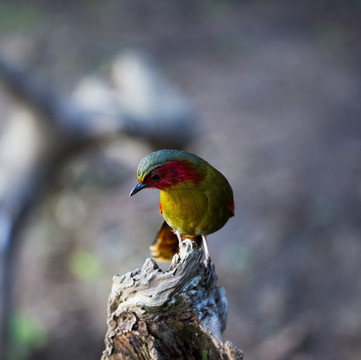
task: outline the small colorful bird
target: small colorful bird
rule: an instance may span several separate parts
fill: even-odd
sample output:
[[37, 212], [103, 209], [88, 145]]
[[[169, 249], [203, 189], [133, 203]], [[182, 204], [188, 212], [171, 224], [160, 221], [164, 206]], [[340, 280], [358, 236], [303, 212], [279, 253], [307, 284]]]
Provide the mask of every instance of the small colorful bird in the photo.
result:
[[230, 217], [234, 216], [234, 204], [232, 187], [224, 176], [207, 162], [196, 155], [182, 151], [165, 149], [151, 153], [141, 160], [138, 166], [137, 173], [138, 182], [130, 193], [130, 197], [145, 188], [155, 188], [160, 190], [160, 212], [165, 221], [162, 225], [151, 247], [152, 256], [160, 260], [170, 260], [182, 245], [182, 236], [193, 239], [199, 248], [202, 239], [205, 252], [205, 262], [208, 267], [212, 264], [208, 246], [206, 236], [222, 228]]

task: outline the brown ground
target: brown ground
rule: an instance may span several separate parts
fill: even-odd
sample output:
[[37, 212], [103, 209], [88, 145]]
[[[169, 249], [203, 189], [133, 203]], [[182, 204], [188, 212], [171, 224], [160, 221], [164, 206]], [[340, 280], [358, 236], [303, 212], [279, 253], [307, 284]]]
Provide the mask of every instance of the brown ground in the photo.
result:
[[[246, 359], [275, 360], [361, 359], [361, 160], [360, 3], [356, 1], [253, 1], [106, 1], [73, 1], [65, 6], [61, 1], [39, 1], [17, 1], [0, 7], [0, 45], [5, 52], [40, 72], [61, 90], [69, 91], [84, 74], [105, 68], [115, 54], [129, 46], [148, 51], [162, 70], [189, 98], [198, 114], [200, 134], [189, 148], [212, 163], [227, 176], [235, 192], [236, 215], [223, 229], [210, 237], [210, 248], [221, 285], [226, 288], [230, 305], [227, 328], [223, 336], [244, 350]], [[121, 139], [111, 145], [82, 154], [65, 169], [56, 189], [37, 207], [25, 232], [18, 277], [19, 312], [31, 323], [28, 328], [42, 339], [23, 340], [22, 351], [30, 353], [32, 359], [99, 359], [103, 347], [106, 302], [113, 274], [126, 272], [140, 266], [148, 255], [148, 246], [159, 224], [156, 192], [142, 193], [129, 200], [128, 194], [135, 181], [135, 170], [138, 160], [152, 149], [141, 143]]]

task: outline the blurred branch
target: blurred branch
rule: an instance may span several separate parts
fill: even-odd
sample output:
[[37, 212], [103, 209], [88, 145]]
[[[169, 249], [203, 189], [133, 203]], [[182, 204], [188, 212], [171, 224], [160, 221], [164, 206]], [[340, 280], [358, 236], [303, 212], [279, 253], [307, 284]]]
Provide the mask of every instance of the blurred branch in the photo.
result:
[[22, 99], [33, 109], [43, 115], [42, 120], [60, 135], [70, 139], [89, 139], [102, 136], [112, 136], [116, 133], [122, 133], [138, 137], [142, 137], [152, 142], [177, 146], [184, 146], [195, 134], [196, 125], [193, 112], [184, 96], [173, 87], [155, 68], [145, 57], [131, 52], [126, 52], [114, 61], [111, 81], [115, 86], [111, 89], [109, 84], [107, 95], [115, 99], [112, 103], [108, 102], [95, 107], [88, 103], [93, 99], [87, 99], [82, 106], [70, 97], [61, 95], [39, 78], [9, 62], [0, 53], [0, 76], [11, 91]]
[[[113, 66], [111, 83], [89, 81], [73, 97], [61, 95], [31, 72], [17, 67], [0, 54], [0, 77], [11, 91], [31, 109], [39, 115], [32, 124], [32, 133], [36, 135], [30, 149], [25, 148], [29, 141], [28, 136], [22, 139], [14, 130], [10, 142], [16, 142], [21, 150], [21, 155], [12, 153], [0, 157], [0, 245], [2, 310], [0, 358], [4, 358], [9, 346], [8, 330], [14, 302], [12, 292], [14, 260], [19, 244], [18, 233], [26, 216], [47, 188], [65, 160], [74, 155], [77, 151], [120, 133], [142, 138], [159, 146], [183, 147], [194, 135], [194, 115], [188, 103], [154, 68], [145, 58], [132, 53], [127, 53], [116, 59]], [[31, 116], [21, 114], [21, 126], [31, 123]], [[0, 146], [4, 146], [0, 138]]]
[[202, 250], [193, 249], [191, 240], [185, 240], [184, 245], [181, 249], [179, 255], [175, 255], [168, 271], [162, 272], [153, 260], [147, 259], [142, 268], [128, 273], [122, 276], [114, 276], [112, 289], [108, 301], [108, 328], [105, 338], [106, 348], [103, 353], [102, 360], [138, 359], [149, 360], [174, 359], [208, 359], [239, 360], [243, 358], [242, 351], [238, 349], [229, 341], [223, 343], [221, 334], [225, 327], [228, 305], [224, 289], [217, 287], [215, 273], [211, 280], [205, 265], [201, 262]]

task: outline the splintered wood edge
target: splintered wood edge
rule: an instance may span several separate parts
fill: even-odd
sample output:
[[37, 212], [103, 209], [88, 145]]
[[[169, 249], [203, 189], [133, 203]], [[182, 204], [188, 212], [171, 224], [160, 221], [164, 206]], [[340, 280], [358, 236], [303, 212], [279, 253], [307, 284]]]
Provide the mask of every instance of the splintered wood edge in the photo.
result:
[[137, 269], [122, 276], [117, 275], [113, 276], [113, 283], [108, 302], [108, 330], [117, 328], [120, 318], [127, 316], [122, 321], [121, 331], [130, 331], [134, 320], [129, 314], [133, 313], [142, 318], [151, 318], [166, 312], [170, 313], [188, 311], [194, 313], [200, 326], [209, 336], [216, 347], [223, 350], [226, 359], [242, 359], [242, 352], [229, 341], [223, 344], [222, 333], [225, 327], [228, 305], [224, 288], [217, 287], [215, 272], [213, 267], [213, 276], [209, 277], [209, 272], [202, 261], [203, 251], [193, 248], [191, 240], [185, 239], [179, 253], [175, 255], [168, 270], [162, 271], [154, 260], [147, 258], [141, 269]]

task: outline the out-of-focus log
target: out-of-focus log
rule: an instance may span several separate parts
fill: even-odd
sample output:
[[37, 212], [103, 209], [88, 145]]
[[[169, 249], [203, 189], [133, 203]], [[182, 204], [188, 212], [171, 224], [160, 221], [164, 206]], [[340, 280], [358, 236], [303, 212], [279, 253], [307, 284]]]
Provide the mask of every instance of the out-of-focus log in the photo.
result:
[[[64, 161], [78, 151], [95, 143], [113, 138], [119, 134], [124, 134], [145, 139], [158, 146], [184, 147], [193, 137], [196, 126], [193, 112], [186, 99], [142, 56], [128, 52], [115, 59], [110, 79], [102, 79], [82, 87], [82, 91], [78, 90], [71, 96], [64, 96], [39, 78], [33, 72], [16, 66], [0, 54], [0, 77], [6, 86], [20, 100], [18, 108], [28, 108], [20, 117], [20, 126], [15, 127], [13, 119], [8, 120], [9, 125], [0, 136], [0, 188], [0, 265], [1, 299], [0, 358], [5, 358], [8, 346], [8, 336], [9, 322], [14, 302], [12, 291], [14, 258], [19, 246], [17, 232], [22, 226], [23, 220], [49, 184]], [[24, 134], [24, 123], [29, 131]], [[10, 148], [7, 143], [11, 143], [11, 151], [3, 151]], [[101, 92], [104, 96], [100, 99]]]

